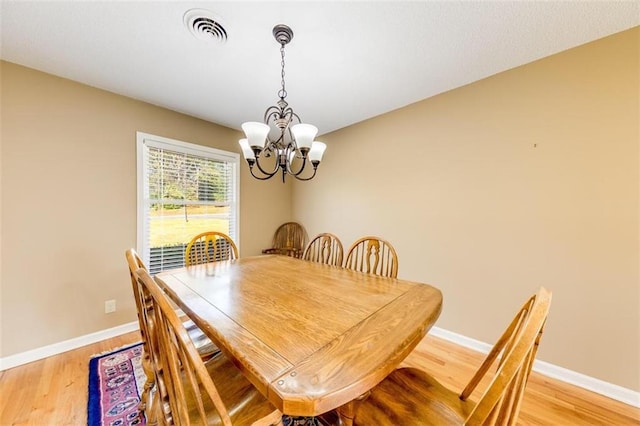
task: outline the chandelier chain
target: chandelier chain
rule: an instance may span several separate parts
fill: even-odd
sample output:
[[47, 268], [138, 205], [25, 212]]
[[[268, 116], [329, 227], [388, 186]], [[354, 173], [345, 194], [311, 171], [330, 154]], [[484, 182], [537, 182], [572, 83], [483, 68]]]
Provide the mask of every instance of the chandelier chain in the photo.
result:
[[285, 44], [281, 44], [280, 53], [281, 51], [281, 90], [278, 92], [278, 96], [282, 99], [286, 98], [287, 94], [287, 92], [285, 88]]

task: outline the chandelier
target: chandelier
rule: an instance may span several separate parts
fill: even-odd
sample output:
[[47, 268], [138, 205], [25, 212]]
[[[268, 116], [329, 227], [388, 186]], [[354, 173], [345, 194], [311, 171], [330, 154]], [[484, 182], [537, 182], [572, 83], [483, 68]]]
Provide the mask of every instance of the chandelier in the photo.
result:
[[[262, 180], [269, 179], [281, 171], [283, 183], [287, 174], [299, 180], [307, 181], [313, 178], [322, 159], [323, 154], [326, 148], [325, 144], [314, 140], [318, 130], [315, 126], [303, 123], [286, 101], [287, 92], [285, 88], [285, 45], [289, 43], [293, 37], [293, 32], [287, 25], [276, 25], [273, 29], [273, 36], [280, 45], [281, 58], [281, 88], [278, 93], [279, 99], [276, 104], [267, 108], [264, 115], [264, 122], [246, 122], [241, 125], [246, 137], [239, 141], [244, 157], [248, 164], [251, 175], [255, 178]], [[273, 157], [273, 166], [265, 166], [263, 159]], [[273, 125], [276, 137], [269, 136]], [[312, 172], [302, 173], [310, 169], [309, 164], [313, 168]]]

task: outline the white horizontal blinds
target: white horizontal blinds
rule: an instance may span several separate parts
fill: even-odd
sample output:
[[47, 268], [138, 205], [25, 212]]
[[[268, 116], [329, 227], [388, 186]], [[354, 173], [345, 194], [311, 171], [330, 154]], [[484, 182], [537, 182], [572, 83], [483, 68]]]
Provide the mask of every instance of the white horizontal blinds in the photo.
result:
[[184, 143], [171, 143], [145, 138], [143, 160], [143, 182], [142, 219], [138, 221], [146, 228], [142, 234], [142, 252], [147, 261], [151, 273], [156, 273], [162, 270], [184, 266], [184, 251], [188, 242], [199, 233], [207, 231], [218, 231], [229, 235], [237, 242], [238, 230], [237, 210], [238, 188], [238, 155]]

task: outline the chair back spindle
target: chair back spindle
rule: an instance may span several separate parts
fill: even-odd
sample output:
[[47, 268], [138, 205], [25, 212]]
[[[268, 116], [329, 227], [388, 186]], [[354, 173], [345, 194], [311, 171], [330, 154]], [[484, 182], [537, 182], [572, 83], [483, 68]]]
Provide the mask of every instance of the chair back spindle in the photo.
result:
[[309, 261], [335, 266], [342, 266], [343, 256], [343, 247], [338, 237], [330, 233], [321, 233], [312, 239], [305, 249], [302, 258]]
[[237, 247], [231, 238], [227, 235], [221, 232], [213, 231], [208, 231], [196, 235], [188, 244], [185, 250], [185, 262], [186, 266], [224, 260], [233, 260], [238, 258], [238, 251]]
[[358, 271], [387, 277], [396, 278], [398, 271], [398, 259], [397, 254], [393, 246], [387, 241], [378, 237], [368, 236], [360, 239], [353, 243], [349, 250], [344, 264], [345, 268], [352, 269]]

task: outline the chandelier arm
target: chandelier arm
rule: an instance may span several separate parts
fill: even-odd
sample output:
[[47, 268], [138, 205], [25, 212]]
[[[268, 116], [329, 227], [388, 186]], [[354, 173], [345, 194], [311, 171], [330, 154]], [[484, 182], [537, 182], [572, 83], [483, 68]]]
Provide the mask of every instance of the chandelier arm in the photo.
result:
[[280, 167], [280, 161], [279, 156], [280, 155], [275, 152], [274, 151], [274, 155], [278, 155], [278, 157], [276, 160], [274, 168], [272, 172], [268, 172], [264, 170], [259, 161], [260, 156], [256, 156], [255, 163], [262, 174], [269, 176], [269, 178], [275, 175]]
[[269, 119], [273, 116], [276, 120], [281, 114], [281, 109], [278, 107], [274, 105], [271, 106], [266, 109], [264, 117], [264, 123], [267, 124], [269, 123]]
[[291, 107], [288, 108], [291, 112], [292, 119], [294, 117], [297, 119], [298, 123], [302, 123], [302, 122], [299, 116], [295, 113]]
[[287, 171], [290, 175], [295, 176], [293, 177], [298, 176], [304, 171], [307, 164], [307, 156], [303, 157], [302, 163], [298, 171], [294, 173], [290, 162], [287, 163]]
[[285, 112], [281, 115], [288, 117], [287, 123], [286, 132], [288, 132], [290, 142], [286, 145], [293, 148], [297, 148], [297, 141], [295, 141], [291, 128], [291, 124], [294, 118], [296, 119], [298, 123], [302, 123], [299, 117], [293, 110], [291, 107], [290, 107], [283, 111]]
[[278, 129], [280, 129], [282, 135], [286, 130], [290, 130], [293, 114], [295, 114], [291, 108], [282, 108], [276, 113], [274, 113], [270, 116], [274, 117], [274, 123]]
[[279, 118], [282, 120], [286, 120], [286, 126], [285, 128], [290, 130], [291, 125], [294, 117], [298, 117], [297, 116], [291, 107], [287, 107], [286, 109], [282, 109], [280, 113], [279, 114]]
[[281, 132], [280, 135], [276, 141], [277, 145], [282, 149], [286, 149], [290, 144], [291, 143], [285, 143], [285, 132]]
[[297, 175], [291, 175], [296, 179], [302, 181], [308, 181], [314, 178], [316, 174], [317, 170], [317, 164], [314, 164], [313, 167], [313, 174], [310, 176], [306, 178], [302, 178]]
[[287, 108], [282, 110], [280, 114], [280, 117], [284, 119], [285, 117], [287, 120], [287, 124], [291, 124], [293, 117], [295, 117], [299, 119], [291, 107], [287, 107]]
[[[291, 115], [286, 112], [283, 108], [279, 108], [274, 106], [270, 106], [265, 113], [264, 122], [267, 126], [272, 119], [276, 127], [280, 130], [280, 134], [278, 138], [274, 141], [270, 141], [277, 147], [284, 147], [284, 135], [286, 130], [290, 129]], [[291, 132], [289, 135], [291, 136]]]
[[277, 172], [277, 168], [276, 171], [272, 174], [265, 174], [264, 178], [255, 174], [252, 166], [249, 167], [250, 171], [250, 174], [255, 178], [259, 180], [267, 180], [274, 176]]

